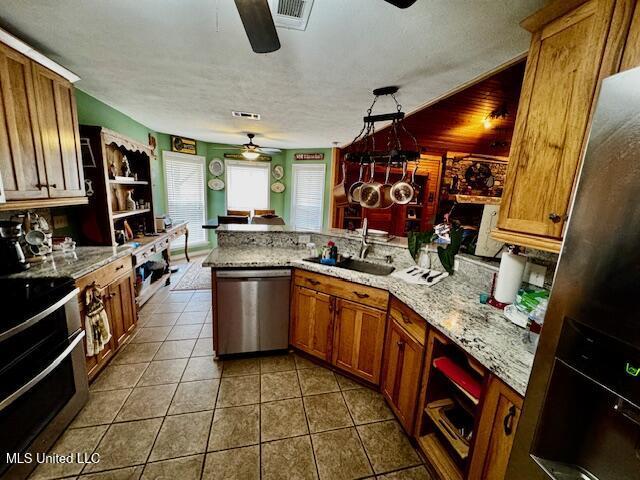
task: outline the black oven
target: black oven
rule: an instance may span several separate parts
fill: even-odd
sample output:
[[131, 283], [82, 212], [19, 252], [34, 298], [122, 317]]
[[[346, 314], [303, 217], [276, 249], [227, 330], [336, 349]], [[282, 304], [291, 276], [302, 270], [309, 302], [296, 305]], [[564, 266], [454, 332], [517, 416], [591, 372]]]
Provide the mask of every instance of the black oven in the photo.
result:
[[0, 433], [0, 476], [9, 479], [24, 479], [36, 467], [35, 463], [19, 463], [25, 452], [35, 453], [47, 451], [87, 401], [88, 391], [83, 342], [84, 332], [81, 328], [81, 322], [77, 300], [78, 291], [74, 286], [72, 279], [64, 278], [44, 279], [5, 279], [0, 281], [0, 320]]

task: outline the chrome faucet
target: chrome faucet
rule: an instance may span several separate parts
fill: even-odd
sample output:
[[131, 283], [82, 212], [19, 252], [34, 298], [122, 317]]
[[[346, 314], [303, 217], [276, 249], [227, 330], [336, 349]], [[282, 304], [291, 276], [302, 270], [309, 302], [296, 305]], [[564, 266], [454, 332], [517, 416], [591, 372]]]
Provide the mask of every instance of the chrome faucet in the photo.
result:
[[368, 226], [368, 219], [364, 217], [362, 228], [362, 233], [361, 244], [358, 257], [362, 259], [366, 258], [370, 248], [370, 246], [367, 242]]

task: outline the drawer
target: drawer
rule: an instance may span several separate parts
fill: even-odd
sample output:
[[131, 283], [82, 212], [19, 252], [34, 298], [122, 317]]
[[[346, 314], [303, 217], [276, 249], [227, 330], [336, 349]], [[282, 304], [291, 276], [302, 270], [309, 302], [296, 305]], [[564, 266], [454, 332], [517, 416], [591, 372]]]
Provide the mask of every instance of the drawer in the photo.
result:
[[155, 244], [155, 253], [160, 252], [168, 248], [170, 243], [170, 239], [168, 237], [159, 241]]
[[337, 278], [311, 272], [296, 270], [294, 277], [295, 284], [303, 287], [349, 300], [383, 310], [387, 309], [389, 295], [387, 291], [338, 279]]
[[152, 257], [156, 250], [155, 245], [151, 245], [151, 246], [142, 251], [136, 253], [135, 256], [135, 265], [138, 266], [144, 263]]
[[82, 293], [86, 287], [94, 282], [102, 289], [124, 274], [130, 273], [132, 269], [131, 256], [127, 255], [104, 266], [76, 280], [76, 285]]
[[425, 320], [404, 304], [395, 298], [392, 298], [390, 305], [389, 312], [390, 316], [402, 329], [419, 343], [424, 346], [426, 340], [427, 324]]

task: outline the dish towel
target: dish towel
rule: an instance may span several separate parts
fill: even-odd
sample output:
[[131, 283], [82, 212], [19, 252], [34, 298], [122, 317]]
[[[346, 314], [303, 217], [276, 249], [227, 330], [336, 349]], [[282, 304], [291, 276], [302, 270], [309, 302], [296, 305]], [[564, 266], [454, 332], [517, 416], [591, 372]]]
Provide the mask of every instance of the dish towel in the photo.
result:
[[94, 287], [87, 288], [86, 297], [85, 332], [86, 334], [86, 357], [97, 355], [101, 350], [102, 351], [111, 338], [110, 328], [108, 318], [99, 291]]

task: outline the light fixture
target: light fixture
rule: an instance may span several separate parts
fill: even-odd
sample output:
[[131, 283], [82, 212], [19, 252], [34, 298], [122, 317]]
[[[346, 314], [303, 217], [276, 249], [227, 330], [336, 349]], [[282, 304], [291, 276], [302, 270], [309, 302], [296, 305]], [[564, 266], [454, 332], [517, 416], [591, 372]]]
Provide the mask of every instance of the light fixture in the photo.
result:
[[256, 160], [260, 155], [260, 153], [252, 150], [247, 150], [242, 152], [242, 155], [245, 159], [250, 160]]
[[488, 117], [490, 116], [486, 116], [483, 120], [482, 122], [485, 129], [489, 129], [492, 127], [492, 123], [490, 118]]
[[491, 129], [493, 125], [492, 120], [497, 119], [506, 119], [509, 115], [508, 109], [506, 105], [503, 105], [498, 108], [493, 110], [483, 118], [482, 123], [485, 129]]

